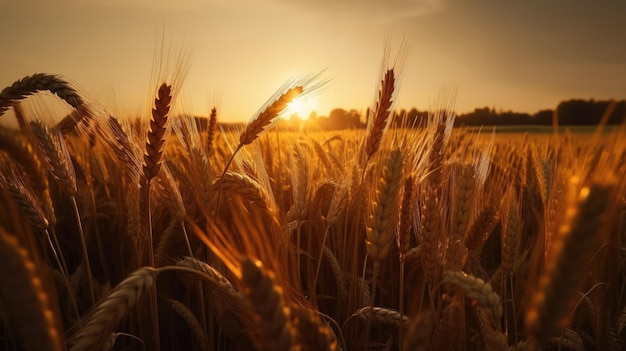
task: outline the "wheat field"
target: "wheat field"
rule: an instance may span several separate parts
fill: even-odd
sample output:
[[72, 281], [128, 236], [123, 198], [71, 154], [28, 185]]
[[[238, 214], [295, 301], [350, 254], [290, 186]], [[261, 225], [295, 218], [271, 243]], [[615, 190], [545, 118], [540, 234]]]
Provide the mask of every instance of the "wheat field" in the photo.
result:
[[[626, 340], [625, 260], [626, 256], [626, 133], [622, 127], [588, 134], [561, 133], [504, 135], [453, 128], [454, 114], [447, 99], [422, 124], [391, 129], [393, 103], [398, 75], [392, 66], [381, 74], [379, 93], [368, 117], [367, 129], [336, 132], [286, 132], [276, 125], [289, 102], [320, 87], [312, 77], [287, 83], [240, 130], [221, 130], [219, 111], [214, 109], [207, 123], [171, 111], [180, 87], [166, 81], [154, 88], [152, 114], [135, 121], [118, 118], [89, 102], [60, 75], [40, 74], [24, 77], [0, 92], [0, 113], [14, 111], [20, 129], [0, 129], [0, 274], [0, 350], [606, 350], [623, 350]], [[47, 91], [72, 109], [66, 117], [55, 123], [22, 107], [32, 95]]]

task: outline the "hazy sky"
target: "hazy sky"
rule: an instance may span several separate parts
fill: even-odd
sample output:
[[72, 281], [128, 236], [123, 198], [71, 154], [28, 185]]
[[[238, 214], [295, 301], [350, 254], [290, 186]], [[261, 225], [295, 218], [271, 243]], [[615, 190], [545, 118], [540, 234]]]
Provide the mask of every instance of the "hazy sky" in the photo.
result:
[[484, 106], [528, 112], [555, 107], [560, 100], [572, 98], [626, 99], [626, 1], [616, 0], [529, 0], [521, 1], [487, 0], [184, 0], [58, 0], [3, 0], [0, 13], [0, 88], [35, 72], [59, 73], [78, 85], [88, 98], [101, 102], [118, 114], [138, 113], [146, 108], [145, 96], [156, 89], [151, 77], [156, 47], [164, 36], [166, 48], [188, 56], [189, 71], [179, 100], [189, 112], [204, 114], [216, 103], [223, 119], [245, 121], [287, 80], [296, 76], [325, 69], [322, 77], [331, 81], [310, 105], [325, 115], [334, 107], [364, 109], [373, 103], [386, 38], [391, 38], [391, 51], [397, 51], [403, 38], [411, 45], [411, 52], [405, 59], [397, 108], [427, 109], [432, 106], [442, 87], [457, 87], [457, 111], [464, 112]]

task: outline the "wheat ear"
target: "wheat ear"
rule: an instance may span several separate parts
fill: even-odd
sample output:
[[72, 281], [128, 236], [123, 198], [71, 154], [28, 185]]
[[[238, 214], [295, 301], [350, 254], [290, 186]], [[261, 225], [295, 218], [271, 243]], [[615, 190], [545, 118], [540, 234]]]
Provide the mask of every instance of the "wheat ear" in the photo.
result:
[[229, 280], [225, 277], [216, 269], [205, 262], [189, 257], [185, 258], [177, 262], [177, 267], [187, 268], [199, 272], [206, 282], [211, 284], [212, 288], [209, 294], [215, 314], [225, 332], [231, 335], [238, 335], [242, 333], [242, 325], [251, 327], [255, 325], [247, 312], [246, 305], [246, 298], [242, 293], [236, 290]]
[[207, 155], [209, 155], [214, 151], [215, 135], [217, 123], [217, 113], [216, 108], [213, 108], [210, 115], [207, 136]]
[[242, 297], [240, 293], [236, 290], [228, 279], [222, 275], [219, 271], [208, 264], [207, 263], [191, 257], [185, 257], [177, 262], [177, 265], [189, 268], [194, 269], [205, 274], [210, 277], [210, 281], [218, 287], [221, 291], [223, 293], [229, 297], [234, 301], [242, 301]]
[[71, 159], [63, 138], [59, 131], [51, 131], [39, 120], [31, 121], [31, 129], [39, 144], [39, 148], [44, 156], [49, 171], [62, 187], [65, 192], [70, 198], [73, 208], [84, 261], [87, 269], [88, 283], [92, 302], [96, 302], [91, 266], [87, 249], [86, 239], [83, 231], [81, 219], [76, 199], [77, 190], [76, 175]]
[[382, 175], [378, 182], [375, 197], [372, 203], [373, 209], [373, 213], [369, 216], [366, 234], [366, 247], [369, 257], [376, 262], [381, 262], [387, 256], [395, 238], [398, 214], [398, 210], [400, 195], [400, 185], [402, 177], [403, 155], [400, 149], [395, 149], [391, 153], [383, 169]]
[[304, 90], [303, 86], [298, 86], [288, 89], [272, 102], [247, 124], [246, 128], [240, 135], [239, 141], [241, 146], [249, 144], [255, 140], [269, 128], [277, 119], [285, 109], [290, 102], [297, 97], [302, 94]]
[[[152, 179], [157, 176], [161, 168], [162, 156], [164, 149], [166, 138], [168, 116], [172, 99], [172, 87], [166, 83], [162, 83], [158, 89], [157, 96], [154, 101], [154, 107], [152, 110], [152, 116], [145, 146], [146, 150], [144, 154], [143, 176], [140, 180], [142, 189], [141, 198], [144, 202], [142, 211], [143, 217], [142, 221], [147, 232], [147, 244], [148, 262], [151, 267], [155, 267], [154, 248], [152, 228], [152, 217], [150, 203], [150, 188]], [[153, 286], [150, 296], [151, 313], [153, 330], [157, 351], [160, 349], [160, 337], [158, 315], [157, 294], [156, 287]]]
[[[22, 135], [8, 129], [0, 128], [0, 149], [4, 150], [12, 160], [24, 170], [24, 174], [29, 180], [35, 194], [40, 194], [41, 206], [49, 222], [50, 226], [54, 226], [57, 223], [50, 193], [47, 170], [38, 156], [38, 151], [28, 139]], [[21, 128], [28, 133], [27, 125]]]
[[33, 228], [40, 232], [43, 232], [47, 230], [49, 226], [49, 222], [44, 212], [35, 196], [32, 188], [22, 178], [15, 170], [7, 165], [7, 160], [1, 157], [0, 158], [0, 162], [3, 162], [0, 166], [0, 187], [4, 188], [26, 216], [33, 226]]
[[[455, 117], [453, 113], [449, 111], [449, 107], [445, 106], [440, 110], [429, 116], [429, 132], [432, 138], [431, 150], [429, 154], [429, 171], [428, 178], [431, 185], [440, 192], [442, 186], [442, 181], [444, 169], [444, 162], [447, 143], [450, 137]], [[452, 97], [442, 97], [442, 98], [452, 100]], [[448, 104], [452, 104], [452, 101], [447, 101]]]
[[95, 350], [101, 348], [115, 329], [127, 314], [129, 310], [133, 307], [142, 296], [144, 292], [152, 287], [157, 276], [158, 271], [151, 267], [142, 267], [129, 275], [129, 276], [110, 291], [108, 295], [99, 301], [92, 309], [84, 321], [82, 326], [68, 341], [70, 351], [87, 350]]
[[69, 83], [62, 79], [57, 75], [53, 75], [41, 73], [37, 73], [30, 76], [28, 76], [14, 82], [11, 86], [7, 87], [0, 92], [0, 115], [4, 114], [9, 107], [18, 101], [40, 91], [49, 91], [65, 101], [74, 108], [78, 109], [84, 106], [84, 101], [77, 92]]
[[256, 337], [258, 345], [261, 350], [274, 351], [291, 350], [293, 346], [294, 340], [293, 333], [290, 321], [290, 311], [283, 301], [283, 293], [282, 288], [275, 283], [273, 273], [266, 270], [260, 262], [245, 258], [242, 261], [242, 280], [246, 287], [246, 295], [256, 316], [257, 323], [260, 328], [260, 334]]
[[10, 320], [12, 326], [19, 337], [24, 351], [63, 351], [63, 336], [62, 331], [55, 318], [51, 305], [52, 301], [45, 288], [38, 271], [40, 268], [30, 259], [28, 251], [21, 246], [15, 237], [8, 235], [0, 226], [0, 257], [2, 257], [0, 280], [0, 299], [4, 308], [3, 315]]
[[492, 289], [492, 287], [481, 279], [461, 272], [453, 271], [447, 271], [443, 273], [442, 283], [447, 284], [462, 291], [466, 297], [476, 301], [482, 306], [488, 309], [496, 323], [500, 322], [503, 312], [503, 307], [499, 297]]
[[452, 212], [446, 256], [445, 269], [449, 270], [456, 269], [461, 269], [467, 255], [467, 249], [465, 243], [465, 234], [471, 218], [474, 196], [477, 184], [474, 167], [470, 164], [462, 164], [454, 168], [452, 179], [454, 195]]
[[135, 152], [135, 147], [129, 138], [127, 133], [117, 118], [110, 116], [107, 120], [107, 124], [109, 128], [109, 133], [104, 134], [108, 137], [102, 138], [108, 146], [108, 148], [114, 155], [134, 183], [138, 183], [141, 175], [141, 164]]
[[[374, 307], [374, 302], [376, 290], [377, 277], [381, 261], [385, 259], [394, 241], [396, 235], [398, 220], [398, 209], [400, 197], [400, 186], [402, 177], [403, 159], [403, 154], [399, 148], [392, 151], [383, 169], [382, 175], [378, 183], [374, 201], [372, 202], [373, 212], [368, 218], [368, 223], [366, 229], [366, 250], [369, 256], [374, 262], [372, 282], [372, 292], [370, 306]], [[370, 314], [370, 319], [367, 324], [366, 333], [366, 340], [369, 340], [372, 317]]]
[[172, 98], [172, 87], [164, 83], [159, 87], [155, 104], [152, 110], [152, 117], [150, 121], [150, 129], [148, 133], [146, 144], [146, 152], [144, 156], [143, 174], [147, 183], [158, 174], [161, 167], [161, 160], [166, 138], [168, 115]]
[[[233, 152], [224, 169], [221, 178], [223, 180], [225, 175], [229, 168], [234, 158], [242, 147], [251, 143], [257, 139], [262, 134], [268, 130], [280, 117], [283, 112], [287, 107], [287, 105], [304, 92], [304, 86], [296, 86], [288, 89], [272, 101], [259, 113], [249, 121], [244, 130], [240, 135], [239, 140], [239, 144]], [[221, 203], [223, 181], [220, 181], [220, 189], [218, 193], [217, 204], [214, 217], [217, 218]]]
[[421, 188], [422, 200], [421, 206], [417, 209], [414, 218], [414, 226], [416, 230], [419, 243], [422, 248], [420, 258], [428, 282], [432, 287], [436, 284], [440, 274], [440, 270], [442, 266], [443, 258], [439, 241], [442, 226], [441, 201], [437, 198], [429, 194], [427, 190]]
[[375, 307], [367, 306], [362, 308], [361, 308], [354, 313], [353, 316], [366, 321], [370, 319], [396, 328], [400, 328], [404, 324], [408, 323], [409, 320], [407, 316], [403, 316], [397, 311], [392, 309], [380, 307]]
[[267, 196], [259, 183], [247, 175], [234, 172], [226, 172], [223, 177], [217, 180], [214, 187], [217, 188], [221, 182], [223, 185], [222, 191], [228, 191], [242, 196], [246, 200], [251, 203], [254, 203], [263, 208], [269, 209]]
[[[570, 200], [564, 221], [552, 246], [551, 258], [546, 262], [546, 268], [539, 282], [538, 290], [534, 295], [526, 315], [526, 328], [531, 336], [536, 340], [541, 343], [558, 334], [560, 322], [566, 317], [571, 300], [575, 295], [580, 282], [585, 275], [580, 273], [583, 269], [587, 252], [598, 232], [602, 226], [605, 219], [605, 212], [609, 204], [607, 200], [611, 197], [612, 187], [594, 184], [590, 187], [584, 187], [575, 195], [575, 199]], [[577, 188], [578, 178], [571, 178], [570, 188]]]
[[396, 78], [392, 67], [391, 69], [387, 69], [382, 79], [374, 112], [370, 119], [367, 132], [365, 145], [366, 163], [370, 160], [373, 155], [380, 147], [381, 142], [385, 132], [391, 123], [391, 107], [393, 103], [392, 99], [395, 88], [395, 82]]
[[502, 240], [501, 244], [502, 258], [502, 265], [503, 271], [509, 278], [513, 275], [519, 264], [518, 258], [520, 254], [522, 236], [523, 232], [522, 213], [520, 207], [519, 199], [513, 193], [511, 188], [508, 197], [506, 194], [507, 204], [508, 206], [506, 215], [503, 219], [502, 230]]
[[73, 166], [64, 142], [60, 134], [52, 131], [39, 120], [35, 120], [31, 122], [31, 129], [38, 143], [39, 148], [46, 162], [47, 167], [49, 171], [58, 182], [69, 196], [73, 196], [77, 193], [76, 176]]

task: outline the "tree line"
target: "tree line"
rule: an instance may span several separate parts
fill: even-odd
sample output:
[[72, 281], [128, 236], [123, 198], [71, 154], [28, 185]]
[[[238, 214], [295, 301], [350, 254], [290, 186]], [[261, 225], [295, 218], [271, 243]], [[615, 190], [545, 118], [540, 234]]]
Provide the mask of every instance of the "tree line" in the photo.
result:
[[[538, 125], [549, 126], [553, 125], [570, 126], [594, 125], [605, 123], [610, 125], [621, 124], [626, 120], [626, 100], [594, 100], [572, 99], [560, 102], [554, 110], [550, 109], [542, 110], [533, 114], [510, 111], [497, 110], [489, 107], [477, 108], [471, 112], [457, 115], [455, 126], [477, 126], [494, 125], [503, 126], [526, 125]], [[284, 121], [284, 126], [288, 128], [312, 128], [324, 130], [341, 129], [356, 129], [365, 127], [365, 117], [370, 111], [360, 112], [354, 109], [348, 110], [337, 108], [331, 111], [328, 116], [318, 116], [314, 111], [305, 122], [294, 116]], [[416, 127], [425, 124], [430, 112], [413, 108], [409, 110], [394, 111], [394, 127]]]

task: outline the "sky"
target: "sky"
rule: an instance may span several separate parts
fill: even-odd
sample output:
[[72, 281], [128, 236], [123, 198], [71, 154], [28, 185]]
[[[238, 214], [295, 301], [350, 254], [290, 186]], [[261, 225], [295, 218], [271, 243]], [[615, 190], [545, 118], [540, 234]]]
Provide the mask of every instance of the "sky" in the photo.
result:
[[38, 72], [59, 74], [74, 84], [88, 100], [106, 107], [112, 113], [123, 117], [145, 113], [158, 83], [154, 67], [159, 60], [170, 62], [163, 77], [186, 72], [176, 104], [186, 112], [204, 116], [216, 105], [221, 121], [246, 121], [288, 80], [319, 71], [326, 85], [305, 104], [323, 116], [338, 107], [363, 111], [374, 103], [383, 60], [398, 62], [400, 77], [396, 108], [432, 109], [444, 89], [456, 90], [456, 109], [460, 114], [481, 107], [532, 113], [555, 107], [560, 101], [572, 98], [592, 99], [626, 99], [626, 0], [535, 0], [517, 1], [495, 0], [148, 0], [4, 0], [0, 16], [0, 89], [20, 78]]

